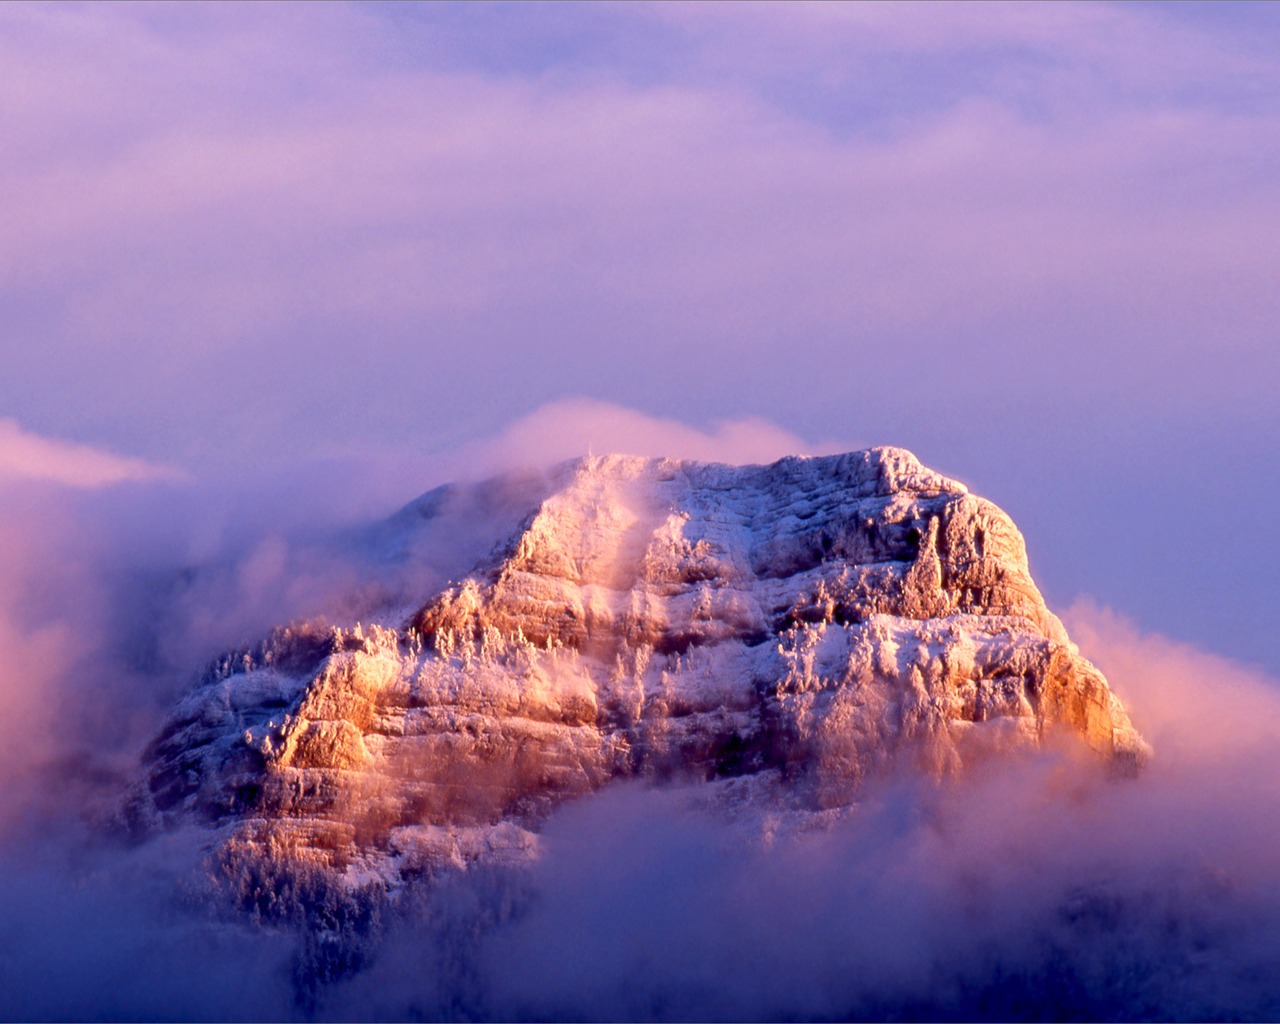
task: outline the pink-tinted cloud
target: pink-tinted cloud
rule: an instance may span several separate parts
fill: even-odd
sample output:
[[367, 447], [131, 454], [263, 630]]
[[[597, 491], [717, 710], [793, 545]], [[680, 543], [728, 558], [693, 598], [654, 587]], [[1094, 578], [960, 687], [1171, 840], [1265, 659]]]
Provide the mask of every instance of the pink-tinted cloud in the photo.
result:
[[[1273, 882], [1280, 802], [1280, 684], [1257, 671], [1138, 629], [1120, 615], [1082, 601], [1064, 617], [1085, 654], [1100, 663], [1156, 751], [1137, 779], [1110, 780], [1089, 761], [1060, 752], [988, 766], [940, 785], [909, 779], [870, 793], [843, 823], [760, 842], [762, 821], [724, 820], [688, 791], [613, 790], [566, 807], [543, 830], [543, 857], [526, 871], [474, 871], [408, 894], [359, 949], [364, 969], [322, 990], [323, 1015], [342, 1018], [466, 1015], [474, 1018], [753, 1017], [1020, 1016], [1029, 1007], [1075, 1019], [1105, 1019], [1140, 1006], [1149, 1017], [1271, 1017], [1279, 903]], [[142, 529], [149, 552], [159, 538], [200, 529], [189, 514], [141, 503], [126, 517], [108, 501], [146, 488], [13, 487], [0, 490], [0, 864], [13, 882], [0, 897], [0, 918], [28, 936], [0, 966], [0, 1006], [24, 1017], [101, 1015], [105, 991], [117, 1016], [193, 1016], [213, 1006], [225, 1017], [296, 1011], [289, 959], [299, 938], [201, 918], [191, 907], [201, 834], [115, 851], [98, 840], [79, 846], [77, 815], [109, 820], [136, 769], [138, 747], [157, 731], [158, 694], [178, 692], [212, 642], [229, 642], [361, 586], [359, 578], [272, 534], [219, 552], [219, 566], [150, 560], [143, 584], [119, 567]], [[706, 430], [583, 399], [542, 408], [458, 462], [512, 464], [581, 453], [588, 445], [733, 460], [767, 459], [805, 444], [767, 421], [734, 421]], [[290, 483], [288, 509], [329, 499], [322, 482]], [[133, 664], [140, 651], [158, 652], [166, 672]], [[42, 822], [42, 846], [14, 822]], [[128, 985], [107, 983], [127, 967]], [[170, 538], [160, 551], [185, 551]]]
[[815, 445], [759, 417], [724, 421], [705, 431], [675, 420], [652, 416], [639, 411], [591, 399], [567, 399], [544, 406], [506, 427], [497, 437], [462, 449], [447, 460], [448, 467], [463, 475], [491, 474], [515, 467], [543, 468], [557, 461], [588, 454], [630, 454], [732, 464], [765, 463], [792, 454], [825, 454], [857, 448], [857, 444], [826, 441]]
[[[1081, 503], [1115, 509], [1116, 494], [1186, 489], [1188, 516], [1148, 517], [1147, 549], [1193, 550], [1207, 565], [1226, 566], [1209, 544], [1219, 483], [1196, 465], [1206, 456], [1255, 508], [1274, 504], [1275, 476], [1255, 468], [1275, 446], [1280, 203], [1276, 72], [1262, 33], [1223, 30], [1254, 16], [1238, 5], [1197, 25], [1192, 7], [1060, 4], [1033, 6], [628, 6], [516, 8], [499, 18], [469, 7], [0, 6], [0, 270], [6, 328], [0, 409], [33, 429], [208, 472], [284, 474], [317, 453], [415, 450], [428, 461], [566, 396], [584, 396], [699, 425], [757, 415], [800, 435], [907, 444], [1006, 503], [1051, 517], [1073, 515], [1033, 468], [1070, 461]], [[1098, 553], [1064, 589], [1108, 591], [1093, 575], [1163, 578], [1151, 593], [1172, 594], [1170, 561], [1131, 549]], [[1241, 593], [1242, 608], [1275, 590], [1263, 557], [1204, 586]], [[1187, 621], [1186, 606], [1143, 614], [1145, 622]], [[1266, 627], [1254, 611], [1254, 651], [1263, 649]]]
[[[1107, 78], [1169, 55], [1162, 84], [1201, 58], [1222, 75], [1267, 76], [1267, 67], [1125, 8], [1057, 6], [1042, 14], [947, 9], [925, 17], [912, 8], [657, 10], [651, 17], [699, 39], [692, 62], [642, 84], [611, 74], [501, 75], [414, 59], [412, 41], [376, 15], [341, 6], [304, 19], [276, 10], [23, 9], [11, 13], [0, 62], [17, 88], [0, 116], [1, 286], [18, 294], [52, 289], [61, 299], [42, 327], [45, 355], [119, 379], [135, 402], [183, 391], [199, 410], [175, 412], [191, 435], [220, 414], [214, 397], [235, 388], [251, 405], [252, 421], [225, 429], [284, 432], [293, 424], [335, 430], [306, 406], [307, 394], [367, 358], [375, 396], [403, 408], [408, 390], [443, 374], [477, 396], [506, 362], [559, 357], [576, 377], [560, 394], [593, 390], [573, 366], [605, 361], [616, 378], [660, 385], [659, 367], [691, 358], [694, 373], [755, 387], [780, 346], [802, 344], [827, 368], [818, 384], [827, 403], [884, 334], [925, 331], [963, 337], [970, 364], [997, 360], [998, 321], [1045, 327], [1048, 348], [1070, 347], [1110, 373], [1066, 376], [1066, 387], [1142, 385], [1143, 402], [1185, 399], [1193, 386], [1159, 356], [1169, 337], [1212, 326], [1222, 345], [1251, 352], [1273, 313], [1275, 180], [1255, 157], [1280, 139], [1280, 122], [1268, 108], [1235, 114], [1161, 93], [1131, 103], [1102, 88], [1067, 93], [1100, 66]], [[840, 77], [864, 73], [830, 39], [858, 41], [858, 53], [983, 52], [1017, 43], [1045, 59], [1009, 71], [1023, 83], [959, 87], [944, 103], [915, 108], [906, 96], [887, 129], [851, 121], [840, 131], [772, 99], [749, 74], [713, 81], [697, 70], [708, 62], [750, 68], [751, 40], [780, 39], [788, 75], [818, 63]], [[1219, 396], [1258, 389], [1258, 376], [1204, 357]], [[1092, 349], [1099, 316], [1135, 334], [1125, 348]], [[912, 359], [937, 357], [936, 345], [909, 344]], [[251, 378], [258, 367], [281, 382], [271, 389]], [[418, 41], [429, 50], [436, 32], [426, 18]], [[313, 335], [331, 322], [348, 341]], [[1058, 338], [1060, 323], [1081, 318], [1077, 330]], [[1023, 362], [1031, 387], [1040, 359]], [[476, 317], [492, 325], [476, 340]]]
[[1269, 764], [1275, 760], [1275, 741], [1280, 732], [1280, 681], [1261, 670], [1165, 636], [1143, 632], [1124, 615], [1082, 598], [1063, 614], [1064, 623], [1084, 654], [1101, 668], [1130, 709], [1134, 723], [1156, 747], [1159, 762], [1189, 771], [1255, 770], [1259, 757]]
[[0, 420], [0, 485], [17, 481], [45, 482], [78, 488], [95, 488], [124, 482], [178, 478], [175, 472], [140, 459], [117, 455], [89, 446], [40, 436], [24, 430], [14, 420]]
[[15, 496], [0, 489], [0, 651], [0, 784], [0, 838], [14, 819], [42, 799], [38, 782], [48, 759], [67, 752], [66, 740], [76, 729], [69, 722], [60, 733], [61, 703], [78, 664], [103, 641], [101, 590], [86, 568], [84, 546], [77, 541], [76, 517], [61, 499], [65, 491], [26, 492]]

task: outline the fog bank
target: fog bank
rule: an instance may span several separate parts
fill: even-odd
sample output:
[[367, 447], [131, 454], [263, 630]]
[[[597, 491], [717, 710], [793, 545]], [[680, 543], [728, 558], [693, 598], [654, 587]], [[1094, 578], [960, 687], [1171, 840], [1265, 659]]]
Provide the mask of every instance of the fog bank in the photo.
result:
[[[211, 889], [205, 833], [177, 833], [136, 845], [115, 825], [142, 748], [208, 657], [300, 615], [341, 618], [444, 578], [482, 548], [504, 514], [459, 504], [410, 572], [400, 572], [358, 529], [355, 505], [325, 505], [329, 477], [305, 472], [219, 496], [218, 487], [161, 475], [112, 481], [27, 478], [0, 481], [0, 867], [0, 1017], [39, 1019], [809, 1019], [1275, 1018], [1280, 1008], [1272, 981], [1280, 964], [1280, 893], [1274, 885], [1280, 825], [1280, 683], [1258, 670], [1139, 629], [1118, 612], [1081, 600], [1064, 616], [1075, 640], [1102, 667], [1156, 752], [1137, 779], [1111, 779], [1070, 746], [983, 767], [939, 784], [903, 778], [875, 787], [838, 823], [797, 833], [778, 828], [767, 810], [730, 817], [709, 808], [698, 788], [615, 787], [566, 806], [546, 823], [541, 857], [525, 869], [482, 867], [372, 908], [347, 971], [316, 976], [329, 935], [262, 924], [230, 912]], [[644, 443], [679, 443], [708, 457], [747, 457], [789, 440], [760, 424], [680, 435], [681, 427], [606, 417], [601, 437], [620, 429]], [[523, 441], [597, 430], [575, 407], [550, 411], [490, 449], [490, 459], [526, 460]]]

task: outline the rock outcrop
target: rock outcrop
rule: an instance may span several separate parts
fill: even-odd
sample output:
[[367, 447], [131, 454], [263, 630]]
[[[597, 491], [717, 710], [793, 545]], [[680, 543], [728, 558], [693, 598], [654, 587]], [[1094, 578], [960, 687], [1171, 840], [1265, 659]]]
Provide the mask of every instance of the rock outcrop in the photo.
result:
[[[895, 769], [951, 774], [975, 760], [1069, 736], [1119, 768], [1135, 765], [1146, 749], [1103, 677], [1076, 649], [1032, 582], [1022, 537], [1005, 513], [896, 448], [880, 448], [833, 457], [787, 458], [768, 466], [735, 467], [617, 456], [584, 458], [551, 470], [517, 529], [471, 572], [416, 607], [349, 628], [293, 626], [220, 661], [183, 703], [149, 750], [137, 813], [150, 828], [195, 822], [216, 828], [223, 849], [319, 864], [352, 880], [378, 878], [389, 884], [479, 859], [525, 857], [536, 845], [537, 824], [561, 801], [628, 777], [704, 780], [812, 815], [851, 804], [868, 781]], [[440, 512], [443, 491], [423, 498], [380, 529], [397, 544]]]

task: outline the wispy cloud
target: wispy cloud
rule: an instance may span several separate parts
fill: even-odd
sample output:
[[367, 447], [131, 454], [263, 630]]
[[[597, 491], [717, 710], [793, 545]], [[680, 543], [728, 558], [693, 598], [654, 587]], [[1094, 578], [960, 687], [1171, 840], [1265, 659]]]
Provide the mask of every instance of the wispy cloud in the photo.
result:
[[844, 822], [760, 845], [737, 825], [704, 813], [692, 791], [613, 790], [563, 808], [545, 827], [542, 859], [520, 880], [474, 875], [422, 902], [417, 915], [396, 922], [383, 957], [333, 996], [332, 1015], [398, 1016], [408, 1005], [438, 1013], [460, 999], [476, 1017], [695, 1019], [841, 1018], [996, 1019], [1054, 1016], [1085, 1019], [1271, 1017], [1277, 1004], [1270, 981], [1280, 909], [1273, 882], [1279, 792], [1274, 738], [1280, 685], [1238, 664], [1140, 630], [1116, 614], [1082, 602], [1071, 614], [1086, 652], [1100, 659], [1156, 742], [1156, 757], [1138, 778], [1118, 781], [1063, 753], [987, 765], [939, 787], [906, 782], [870, 793]]
[[814, 445], [760, 417], [723, 421], [706, 430], [598, 400], [579, 398], [550, 403], [509, 425], [496, 438], [467, 446], [446, 460], [447, 466], [460, 475], [491, 474], [515, 467], [544, 467], [554, 462], [587, 454], [626, 454], [739, 464], [769, 462], [791, 454], [825, 454], [857, 448], [857, 443], [824, 441]]
[[[1280, 442], [1273, 413], [1280, 269], [1280, 111], [1267, 8], [1066, 4], [1031, 6], [569, 6], [327, 5], [323, 7], [0, 6], [0, 195], [0, 297], [6, 328], [0, 408], [44, 432], [207, 472], [280, 474], [320, 453], [412, 449], [428, 458], [476, 443], [547, 404], [580, 395], [710, 431], [716, 423], [760, 416], [792, 434], [901, 444], [1048, 520], [1075, 514], [1035, 476], [1035, 467], [1070, 462], [1080, 502], [1115, 508], [1114, 497], [1178, 489], [1182, 516], [1148, 516], [1147, 545], [1204, 555], [1206, 586], [1237, 594], [1257, 652], [1267, 648], [1268, 553], [1239, 566], [1209, 551], [1223, 479], [1253, 508], [1280, 501], [1276, 478], [1255, 468]], [[1198, 600], [1175, 601], [1179, 570], [1133, 546], [1071, 554], [1081, 572], [1065, 585], [1118, 601], [1124, 579], [1151, 579], [1143, 622], [1191, 622]]]
[[0, 484], [22, 481], [48, 482], [76, 488], [95, 488], [131, 481], [167, 479], [181, 479], [181, 473], [141, 459], [117, 455], [91, 446], [45, 437], [25, 431], [15, 420], [0, 420]]
[[[690, 793], [616, 789], [568, 806], [545, 826], [542, 859], [525, 872], [474, 871], [412, 894], [371, 936], [364, 970], [322, 989], [320, 1015], [343, 1019], [425, 1016], [678, 1018], [844, 1016], [1017, 1016], [1031, 1005], [1090, 1020], [1140, 1005], [1152, 1016], [1272, 1017], [1277, 902], [1274, 888], [1280, 683], [1259, 671], [1142, 630], [1118, 614], [1083, 601], [1064, 616], [1084, 653], [1101, 664], [1156, 751], [1138, 779], [1115, 781], [1062, 752], [987, 766], [942, 785], [901, 781], [872, 792], [843, 824], [760, 843], [762, 822], [725, 822]], [[0, 896], [0, 918], [31, 934], [0, 967], [0, 1007], [17, 1016], [193, 1016], [212, 1008], [227, 1018], [297, 1013], [289, 970], [302, 962], [294, 935], [254, 930], [204, 916], [190, 903], [201, 851], [189, 835], [117, 852], [86, 836], [80, 816], [110, 817], [171, 701], [213, 650], [361, 589], [355, 567], [290, 542], [290, 526], [333, 485], [322, 477], [284, 481], [285, 500], [265, 523], [257, 492], [230, 505], [254, 519], [248, 534], [214, 550], [217, 564], [191, 567], [192, 536], [206, 529], [192, 507], [151, 501], [181, 488], [2, 488], [0, 522], [0, 846], [0, 864], [13, 882]], [[731, 421], [705, 429], [581, 399], [540, 409], [459, 462], [511, 465], [581, 453], [588, 445], [737, 461], [767, 459], [806, 444], [766, 421]], [[467, 538], [444, 531], [433, 538], [445, 549]], [[108, 985], [128, 961], [129, 984]]]
[[[16, 353], [8, 376], [27, 390], [70, 381], [92, 415], [161, 443], [129, 418], [164, 417], [167, 438], [206, 458], [269, 434], [283, 447], [336, 438], [343, 424], [322, 413], [356, 385], [398, 429], [423, 431], [452, 422], [487, 431], [483, 397], [522, 395], [527, 406], [578, 392], [634, 405], [662, 394], [674, 409], [720, 398], [743, 390], [796, 418], [802, 366], [776, 356], [793, 344], [828, 368], [808, 384], [828, 413], [845, 393], [863, 394], [855, 364], [883, 377], [896, 365], [874, 346], [891, 335], [904, 361], [934, 366], [948, 339], [962, 339], [967, 357], [954, 371], [969, 384], [1001, 371], [1027, 390], [1052, 377], [1078, 393], [1103, 375], [1147, 405], [1186, 400], [1190, 378], [1158, 355], [1171, 343], [1192, 354], [1201, 390], [1258, 396], [1259, 327], [1274, 313], [1276, 206], [1269, 160], [1280, 134], [1273, 106], [1207, 102], [1229, 80], [1251, 96], [1270, 74], [1267, 64], [1134, 8], [1057, 5], [1044, 12], [898, 8], [627, 8], [583, 17], [605, 35], [641, 21], [675, 41], [666, 63], [646, 49], [647, 75], [616, 74], [570, 55], [533, 72], [466, 62], [483, 43], [450, 33], [446, 11], [388, 17], [356, 7], [331, 7], [303, 19], [278, 10], [20, 9], [9, 13], [0, 60], [15, 88], [0, 115], [0, 180], [6, 195], [0, 277], [21, 333], [40, 337], [31, 354]], [[966, 54], [995, 72], [913, 74], [885, 90], [883, 61], [921, 55]], [[796, 82], [818, 70], [833, 77], [814, 109], [759, 69], [758, 50]], [[1160, 62], [1141, 103], [1093, 81], [1091, 67], [1107, 80]], [[1040, 338], [1014, 372], [1003, 358], [1009, 333], [1034, 323]], [[1210, 325], [1242, 358], [1213, 361], [1193, 337]], [[1123, 347], [1094, 345], [1099, 319], [1132, 333]], [[1074, 357], [1092, 375], [1059, 372]]]
[[1159, 634], [1143, 631], [1125, 615], [1087, 599], [1080, 599], [1062, 614], [1065, 624], [1085, 655], [1098, 664], [1130, 707], [1136, 727], [1155, 744], [1165, 762], [1178, 765], [1189, 771], [1252, 771], [1259, 758], [1274, 760], [1275, 737], [1280, 734], [1280, 680], [1261, 669]]

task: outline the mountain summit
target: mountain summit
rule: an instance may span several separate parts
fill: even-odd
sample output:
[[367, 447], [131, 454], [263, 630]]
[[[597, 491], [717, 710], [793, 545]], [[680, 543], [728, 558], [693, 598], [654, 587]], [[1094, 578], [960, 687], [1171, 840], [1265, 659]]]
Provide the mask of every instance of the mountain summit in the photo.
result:
[[408, 606], [347, 628], [298, 625], [279, 629], [257, 646], [223, 658], [188, 696], [149, 749], [135, 812], [151, 829], [194, 823], [216, 827], [220, 848], [235, 855], [309, 865], [354, 883], [390, 884], [481, 860], [521, 858], [536, 850], [538, 825], [557, 804], [625, 778], [704, 782], [708, 796], [726, 806], [766, 802], [791, 820], [813, 821], [851, 806], [869, 782], [896, 770], [947, 776], [982, 758], [1030, 750], [1064, 736], [1116, 767], [1133, 766], [1147, 750], [1103, 676], [1076, 650], [1029, 575], [1024, 541], [1008, 515], [900, 449], [884, 447], [829, 457], [790, 457], [766, 466], [734, 466], [620, 456], [587, 457], [560, 465], [535, 481], [513, 478], [431, 492], [373, 531], [383, 545], [404, 553], [450, 509], [505, 507], [509, 528], [470, 571]]

